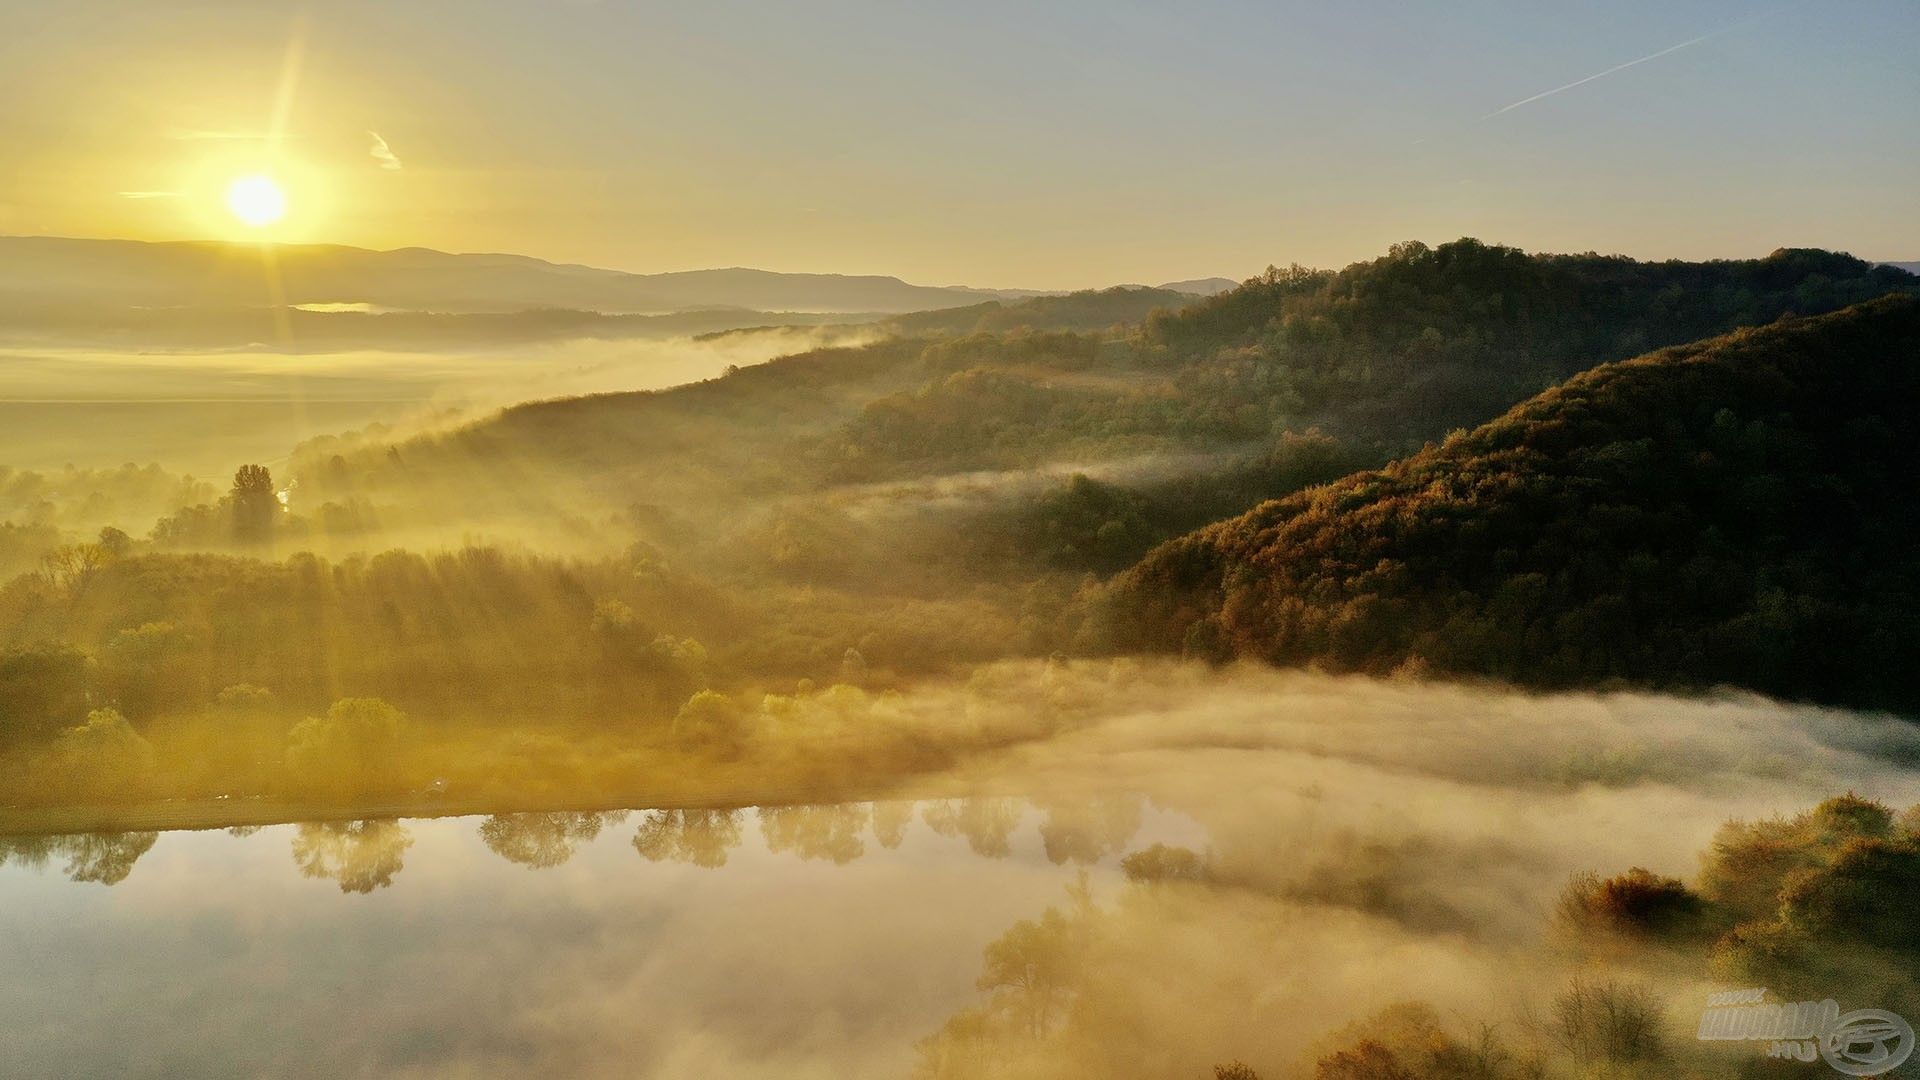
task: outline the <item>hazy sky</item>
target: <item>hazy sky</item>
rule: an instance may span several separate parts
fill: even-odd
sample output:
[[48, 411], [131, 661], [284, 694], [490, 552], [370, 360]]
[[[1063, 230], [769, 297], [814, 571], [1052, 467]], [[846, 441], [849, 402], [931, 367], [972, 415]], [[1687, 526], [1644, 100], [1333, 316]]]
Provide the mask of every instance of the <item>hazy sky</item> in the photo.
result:
[[[269, 238], [520, 253], [646, 271], [725, 265], [895, 274], [924, 283], [1059, 287], [1253, 273], [1269, 263], [1345, 264], [1407, 237], [1438, 241], [1466, 234], [1534, 249], [1616, 251], [1646, 257], [1751, 256], [1782, 245], [1830, 246], [1875, 259], [1920, 259], [1920, 3], [1908, 0], [1806, 0], [1796, 3], [1474, 0], [1430, 4], [1250, 2], [736, 0], [388, 0], [293, 4], [246, 0], [0, 0], [0, 232], [176, 239], [248, 235], [220, 203], [233, 177], [266, 169], [288, 189], [290, 213]], [[1608, 75], [1516, 105], [1623, 64]]]

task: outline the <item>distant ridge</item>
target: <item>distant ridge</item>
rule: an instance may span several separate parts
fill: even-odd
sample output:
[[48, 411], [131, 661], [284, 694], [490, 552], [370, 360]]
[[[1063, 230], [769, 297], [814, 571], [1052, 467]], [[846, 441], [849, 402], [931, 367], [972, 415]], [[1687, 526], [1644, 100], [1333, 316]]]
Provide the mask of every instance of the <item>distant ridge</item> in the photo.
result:
[[1185, 293], [1202, 296], [1212, 296], [1238, 288], [1242, 282], [1222, 277], [1209, 277], [1164, 283], [1157, 287], [1163, 290]]
[[[271, 304], [365, 303], [400, 309], [447, 312], [510, 312], [542, 307], [616, 314], [648, 314], [721, 307], [768, 311], [901, 313], [955, 307], [1035, 295], [1033, 291], [917, 286], [890, 276], [782, 273], [741, 267], [638, 275], [508, 254], [455, 254], [417, 247], [383, 251], [332, 245], [262, 245], [210, 242], [154, 242], [36, 237], [0, 237], [0, 290], [14, 300], [96, 306], [191, 307], [244, 307]], [[281, 287], [277, 295], [267, 286], [269, 260]]]

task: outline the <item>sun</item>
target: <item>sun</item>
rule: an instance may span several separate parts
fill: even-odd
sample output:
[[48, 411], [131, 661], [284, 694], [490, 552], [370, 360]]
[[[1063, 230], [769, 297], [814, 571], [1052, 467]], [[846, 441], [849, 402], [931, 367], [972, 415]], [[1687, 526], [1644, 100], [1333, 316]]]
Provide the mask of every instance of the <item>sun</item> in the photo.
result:
[[225, 201], [230, 212], [245, 225], [255, 228], [263, 228], [277, 223], [286, 215], [287, 203], [284, 191], [272, 178], [261, 174], [251, 174], [234, 179], [226, 190]]

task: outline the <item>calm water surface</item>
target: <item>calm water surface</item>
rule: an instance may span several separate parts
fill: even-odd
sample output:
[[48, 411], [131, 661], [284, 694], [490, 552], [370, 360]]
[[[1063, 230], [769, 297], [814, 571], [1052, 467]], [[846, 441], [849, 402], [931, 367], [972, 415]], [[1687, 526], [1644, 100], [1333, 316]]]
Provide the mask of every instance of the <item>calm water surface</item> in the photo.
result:
[[684, 813], [542, 814], [0, 841], [0, 1076], [147, 1076], [564, 1075], [785, 1077], [902, 1076], [913, 1067], [913, 1044], [972, 998], [984, 944], [1055, 902], [1086, 866], [1096, 887], [1114, 884], [1120, 844], [1196, 841], [1192, 821], [1142, 808], [1090, 827], [1007, 799]]

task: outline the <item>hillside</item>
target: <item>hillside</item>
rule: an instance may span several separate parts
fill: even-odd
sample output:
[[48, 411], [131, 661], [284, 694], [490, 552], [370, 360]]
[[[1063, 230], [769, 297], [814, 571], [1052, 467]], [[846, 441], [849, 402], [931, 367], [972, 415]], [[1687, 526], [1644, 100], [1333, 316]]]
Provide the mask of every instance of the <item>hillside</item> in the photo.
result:
[[1017, 302], [989, 301], [970, 306], [939, 309], [897, 316], [882, 323], [884, 330], [903, 335], [1001, 333], [1018, 329], [1095, 331], [1142, 321], [1157, 310], [1176, 310], [1200, 300], [1200, 294], [1173, 288], [1116, 287], [1032, 298]]
[[[1512, 404], [1593, 365], [1791, 314], [1818, 314], [1893, 291], [1920, 291], [1920, 279], [1843, 254], [1785, 249], [1760, 260], [1648, 264], [1618, 257], [1537, 255], [1465, 239], [1433, 248], [1415, 242], [1341, 271], [1276, 270], [1208, 300], [1160, 290], [1116, 289], [903, 315], [880, 328], [906, 338], [933, 337], [909, 365], [868, 386], [869, 399], [815, 445], [810, 457], [835, 481], [868, 481], [1156, 453], [1216, 452], [1269, 443], [1282, 432], [1320, 428], [1385, 460], [1455, 428], [1486, 420]], [[609, 397], [595, 407], [621, 408]]]
[[[1415, 243], [1339, 272], [1275, 271], [1214, 299], [1163, 304], [1172, 294], [1122, 289], [899, 317], [885, 327], [901, 335], [864, 347], [795, 355], [677, 390], [530, 403], [464, 429], [397, 442], [343, 440], [308, 446], [294, 458], [297, 510], [366, 501], [389, 526], [464, 527], [529, 516], [543, 523], [578, 512], [604, 518], [640, 506], [673, 506], [679, 518], [704, 519], [696, 547], [711, 551], [714, 530], [739, 531], [772, 502], [786, 501], [802, 513], [782, 524], [784, 546], [853, 553], [847, 529], [874, 534], [877, 551], [895, 550], [899, 509], [909, 505], [1011, 512], [1016, 520], [1063, 509], [1035, 533], [994, 540], [1000, 550], [1086, 553], [1072, 568], [1108, 572], [1130, 564], [1156, 543], [1309, 483], [1384, 463], [1454, 429], [1482, 422], [1581, 369], [1791, 313], [1817, 313], [1920, 283], [1918, 278], [1831, 252], [1786, 251], [1752, 261], [1648, 264], [1608, 257], [1535, 255], [1464, 240], [1431, 249]], [[820, 526], [820, 509], [838, 493], [862, 502], [851, 525]], [[938, 529], [974, 541], [985, 533], [947, 517]], [[1073, 484], [1075, 471], [1101, 482]]]
[[1893, 296], [1818, 318], [1794, 319], [1604, 366], [1530, 399], [1495, 420], [1390, 465], [1280, 499], [1162, 546], [1114, 582], [1104, 610], [1115, 644], [1381, 673], [1404, 669], [1551, 687], [1627, 682], [1679, 688], [1729, 684], [1793, 698], [1920, 712], [1920, 673], [1910, 661], [1920, 628], [1920, 558], [1912, 541], [1920, 520], [1905, 459], [1920, 430], [1920, 299]]
[[967, 469], [1022, 467], [1052, 458], [1228, 448], [1317, 428], [1386, 460], [1452, 430], [1487, 420], [1513, 404], [1592, 366], [1792, 314], [1818, 314], [1894, 291], [1920, 291], [1920, 278], [1825, 250], [1782, 250], [1758, 260], [1650, 263], [1598, 255], [1540, 255], [1464, 239], [1433, 248], [1414, 242], [1337, 272], [1278, 268], [1220, 296], [1155, 312], [1135, 334], [1043, 340], [975, 337], [945, 345], [920, 390], [871, 402], [823, 452], [842, 478], [876, 479]]

